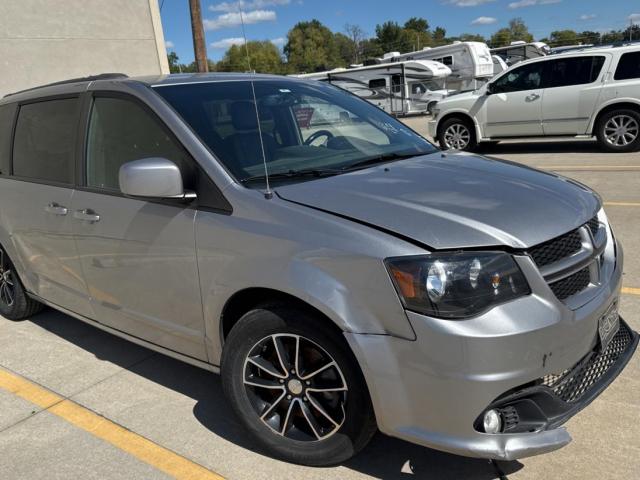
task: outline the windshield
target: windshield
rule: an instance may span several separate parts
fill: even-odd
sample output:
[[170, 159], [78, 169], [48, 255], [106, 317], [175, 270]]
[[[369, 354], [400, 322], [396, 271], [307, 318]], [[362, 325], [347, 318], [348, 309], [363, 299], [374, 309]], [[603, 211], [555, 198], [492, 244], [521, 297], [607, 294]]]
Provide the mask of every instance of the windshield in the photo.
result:
[[158, 86], [153, 88], [170, 103], [235, 177], [249, 187], [261, 186], [264, 180], [263, 147], [269, 174], [275, 182], [289, 182], [311, 180], [321, 175], [294, 175], [299, 172], [310, 172], [339, 174], [359, 165], [369, 165], [378, 161], [389, 161], [437, 151], [434, 146], [395, 119], [376, 107], [338, 88], [318, 82], [304, 82], [289, 80], [266, 80], [256, 79], [254, 83], [260, 122], [259, 130], [250, 81], [221, 82]]

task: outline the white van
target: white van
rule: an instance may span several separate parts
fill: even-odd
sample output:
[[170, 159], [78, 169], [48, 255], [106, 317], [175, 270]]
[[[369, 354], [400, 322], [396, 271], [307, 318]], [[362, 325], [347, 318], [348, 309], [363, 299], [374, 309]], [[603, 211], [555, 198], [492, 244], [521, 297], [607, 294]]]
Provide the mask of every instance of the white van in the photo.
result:
[[478, 143], [498, 141], [502, 139], [553, 136], [596, 136], [604, 149], [613, 152], [628, 152], [640, 149], [640, 45], [619, 47], [605, 47], [535, 59], [515, 65], [478, 90], [449, 97], [439, 102], [434, 109], [434, 118], [429, 124], [429, 131], [445, 149], [473, 149]]

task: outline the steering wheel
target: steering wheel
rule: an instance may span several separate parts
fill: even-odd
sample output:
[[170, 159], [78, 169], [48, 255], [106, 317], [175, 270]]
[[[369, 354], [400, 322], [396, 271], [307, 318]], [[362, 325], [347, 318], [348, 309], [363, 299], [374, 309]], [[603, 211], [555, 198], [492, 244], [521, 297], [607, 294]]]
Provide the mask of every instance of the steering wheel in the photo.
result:
[[330, 139], [334, 138], [334, 134], [331, 131], [327, 130], [319, 130], [310, 135], [304, 142], [304, 146], [305, 145], [309, 146], [310, 145], [316, 140], [321, 137], [325, 136], [326, 138], [325, 143], [329, 141]]

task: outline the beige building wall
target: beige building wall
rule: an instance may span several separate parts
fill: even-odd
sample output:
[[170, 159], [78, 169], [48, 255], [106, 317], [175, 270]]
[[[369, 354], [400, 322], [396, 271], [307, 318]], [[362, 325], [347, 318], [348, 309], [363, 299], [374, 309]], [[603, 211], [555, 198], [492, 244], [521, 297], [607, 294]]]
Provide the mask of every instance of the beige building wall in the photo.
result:
[[119, 72], [132, 76], [139, 75], [169, 73], [158, 4], [158, 0], [0, 0], [0, 97], [7, 93], [60, 80], [102, 73]]

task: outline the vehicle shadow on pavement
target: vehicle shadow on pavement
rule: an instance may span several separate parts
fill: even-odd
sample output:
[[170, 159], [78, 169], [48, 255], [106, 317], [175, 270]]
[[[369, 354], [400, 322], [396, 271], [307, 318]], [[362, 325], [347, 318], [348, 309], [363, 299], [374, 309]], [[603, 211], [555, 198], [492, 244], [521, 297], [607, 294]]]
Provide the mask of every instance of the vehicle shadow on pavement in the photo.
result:
[[565, 141], [543, 141], [509, 142], [501, 142], [495, 145], [489, 144], [481, 144], [477, 153], [484, 154], [551, 154], [574, 153], [604, 153], [595, 140], [580, 140], [578, 141], [570, 139]]
[[[193, 411], [195, 417], [201, 425], [215, 434], [241, 447], [268, 457], [243, 429], [224, 397], [219, 376], [138, 346], [60, 313], [47, 309], [29, 321], [92, 354], [97, 358], [117, 365], [130, 372], [196, 401]], [[502, 462], [498, 465], [486, 460], [474, 459], [448, 454], [416, 445], [378, 433], [365, 450], [342, 466], [375, 478], [388, 479], [455, 479], [486, 480], [502, 478], [524, 467], [520, 462]], [[132, 364], [123, 361], [121, 352], [128, 347], [143, 350], [150, 354]]]

